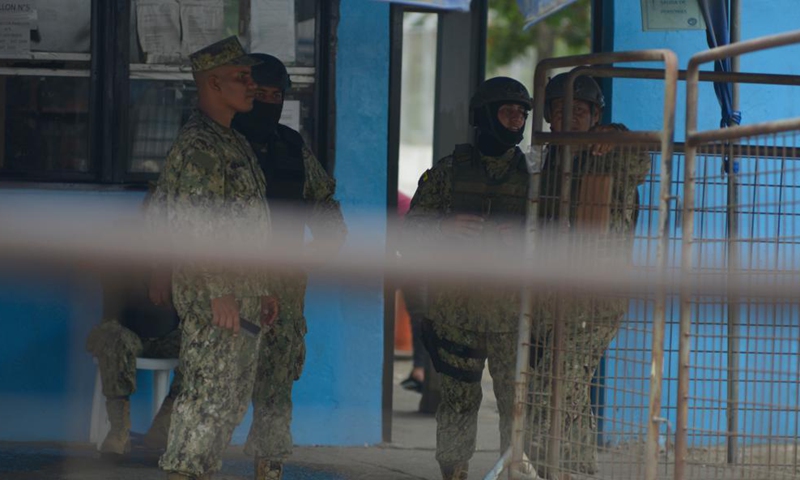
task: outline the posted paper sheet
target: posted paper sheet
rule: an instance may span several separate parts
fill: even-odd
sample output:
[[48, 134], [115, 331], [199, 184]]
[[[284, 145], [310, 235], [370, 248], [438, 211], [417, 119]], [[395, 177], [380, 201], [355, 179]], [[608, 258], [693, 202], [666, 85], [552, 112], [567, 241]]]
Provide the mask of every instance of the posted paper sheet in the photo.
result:
[[283, 108], [280, 123], [293, 129], [299, 132], [300, 128], [300, 101], [294, 100], [285, 100]]
[[224, 0], [180, 0], [180, 17], [183, 34], [181, 51], [185, 57], [202, 48], [221, 40], [225, 37], [224, 24]]
[[179, 60], [180, 54], [181, 39], [180, 6], [177, 0], [138, 0], [136, 4], [137, 26], [139, 41], [142, 49], [147, 55], [147, 63], [155, 63]]
[[266, 53], [276, 56], [285, 63], [290, 64], [294, 63], [296, 59], [296, 28], [294, 0], [251, 0], [250, 41], [250, 52], [255, 53]]

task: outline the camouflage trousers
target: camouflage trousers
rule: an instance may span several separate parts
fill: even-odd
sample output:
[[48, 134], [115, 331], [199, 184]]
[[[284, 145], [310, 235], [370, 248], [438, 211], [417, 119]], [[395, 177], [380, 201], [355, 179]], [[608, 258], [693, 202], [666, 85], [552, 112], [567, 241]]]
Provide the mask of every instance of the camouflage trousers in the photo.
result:
[[[234, 430], [244, 417], [251, 397], [256, 369], [257, 354], [262, 335], [256, 338], [244, 333], [235, 334], [212, 325], [212, 312], [206, 308], [190, 309], [179, 311], [183, 335], [180, 359], [184, 377], [183, 388], [175, 402], [169, 433], [168, 445], [159, 462], [159, 466], [166, 471], [197, 477], [220, 469], [222, 454], [229, 443]], [[240, 299], [240, 315], [245, 318], [260, 318], [260, 300], [256, 298]]]
[[[619, 330], [625, 312], [616, 301], [595, 302], [570, 302], [565, 317], [565, 347], [562, 352], [563, 366], [562, 388], [564, 404], [561, 439], [560, 468], [570, 472], [592, 474], [597, 472], [597, 423], [591, 400], [592, 382], [602, 357]], [[529, 455], [538, 473], [545, 478], [549, 478], [547, 456], [550, 438], [552, 372], [553, 364], [552, 321], [555, 316], [555, 308], [548, 314], [538, 316], [541, 321], [534, 320], [531, 342], [531, 373], [529, 383], [529, 393], [528, 432], [530, 436], [526, 440]]]
[[[86, 348], [96, 359], [101, 378], [103, 394], [108, 398], [121, 397], [128, 397], [136, 391], [136, 357], [155, 358], [179, 358], [181, 338], [180, 330], [176, 330], [166, 336], [159, 338], [141, 338], [132, 331], [121, 325], [117, 320], [113, 319], [103, 322], [92, 329], [87, 339]], [[174, 398], [180, 392], [182, 381], [182, 375], [179, 367], [175, 372], [168, 396]]]
[[274, 327], [265, 333], [260, 347], [258, 365], [253, 396], [253, 420], [245, 447], [246, 454], [274, 461], [283, 462], [291, 456], [293, 444], [291, 432], [292, 410], [292, 390], [294, 382], [300, 378], [305, 360], [305, 348], [306, 320], [303, 315], [306, 280], [300, 279], [295, 281], [284, 281], [282, 286], [276, 292], [280, 302], [280, 316]]
[[[505, 451], [510, 445], [511, 426], [513, 417], [514, 381], [516, 357], [517, 333], [498, 333], [474, 332], [451, 326], [436, 323], [433, 328], [439, 338], [483, 353], [482, 358], [465, 358], [454, 355], [442, 348], [438, 348], [438, 354], [444, 362], [459, 369], [482, 372], [487, 359], [500, 417], [500, 428], [501, 450]], [[441, 379], [441, 400], [436, 414], [437, 426], [436, 460], [443, 467], [451, 466], [469, 461], [475, 450], [476, 445], [478, 414], [482, 399], [482, 387], [480, 382], [467, 382], [442, 374]]]

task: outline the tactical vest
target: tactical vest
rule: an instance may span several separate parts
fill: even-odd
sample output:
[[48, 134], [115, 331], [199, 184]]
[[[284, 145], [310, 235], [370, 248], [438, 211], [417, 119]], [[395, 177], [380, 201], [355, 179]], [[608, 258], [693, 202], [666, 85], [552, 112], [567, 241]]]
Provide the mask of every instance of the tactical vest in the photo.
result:
[[[561, 153], [558, 148], [551, 147], [545, 159], [542, 169], [540, 180], [540, 192], [539, 217], [542, 222], [553, 222], [560, 218], [562, 180]], [[573, 157], [570, 208], [570, 223], [575, 220], [578, 203], [577, 191], [580, 193], [582, 172], [588, 159], [585, 155], [577, 155]], [[640, 202], [638, 187], [634, 192], [633, 219], [634, 228], [638, 221]], [[629, 233], [633, 234], [634, 229]]]
[[478, 149], [468, 144], [457, 145], [453, 154], [451, 206], [454, 213], [466, 213], [481, 216], [487, 219], [496, 220], [503, 219], [524, 221], [526, 211], [529, 176], [524, 155], [517, 149], [508, 171], [502, 178], [492, 180], [486, 172]]
[[280, 235], [287, 241], [302, 243], [304, 233], [303, 221], [297, 221], [305, 216], [298, 216], [298, 209], [303, 211], [307, 208], [303, 194], [306, 174], [302, 150], [304, 143], [299, 133], [283, 125], [278, 125], [276, 133], [265, 145], [253, 145], [267, 183], [266, 196], [270, 204], [274, 234]]

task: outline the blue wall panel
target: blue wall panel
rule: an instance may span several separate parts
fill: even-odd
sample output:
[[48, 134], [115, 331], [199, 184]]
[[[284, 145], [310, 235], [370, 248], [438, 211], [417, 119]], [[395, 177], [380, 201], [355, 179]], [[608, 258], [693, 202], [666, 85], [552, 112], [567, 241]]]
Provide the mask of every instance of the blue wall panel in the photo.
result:
[[[742, 335], [753, 339], [742, 343], [741, 368], [753, 372], [742, 377], [740, 424], [751, 435], [794, 436], [798, 434], [796, 412], [767, 413], [761, 408], [764, 402], [789, 406], [797, 404], [798, 388], [786, 381], [798, 375], [797, 310], [788, 308], [744, 307]], [[694, 328], [691, 395], [693, 412], [690, 421], [695, 428], [725, 432], [724, 415], [720, 421], [719, 410], [727, 388], [726, 374], [722, 367], [727, 363], [726, 308], [722, 305], [707, 305], [696, 310], [695, 317], [703, 322]], [[786, 204], [787, 186], [796, 185], [795, 172], [783, 170], [785, 165], [775, 160], [742, 158], [742, 173], [760, 172], [759, 183], [784, 184], [783, 191], [765, 186], [741, 188], [741, 197], [763, 205], [781, 199], [785, 208], [779, 212], [776, 206], [765, 206], [756, 214], [745, 212], [741, 218], [741, 235], [764, 238], [794, 235], [800, 225], [793, 219], [778, 214], [795, 213]], [[607, 0], [614, 3], [613, 29], [615, 51], [667, 48], [678, 53], [681, 68], [686, 68], [691, 55], [708, 48], [703, 31], [642, 32], [640, 3]], [[661, 129], [663, 87], [660, 82], [648, 80], [614, 80], [612, 119], [636, 130]], [[638, 433], [646, 415], [642, 409], [623, 408], [641, 403], [640, 396], [632, 393], [645, 387], [643, 382], [619, 375], [607, 382], [608, 390], [630, 389], [607, 398], [605, 438], [611, 441], [623, 441]], [[791, 87], [744, 85], [741, 90], [741, 108], [745, 124], [800, 116], [800, 106]], [[742, 3], [742, 40], [796, 29], [800, 21], [800, 11], [793, 0], [777, 0], [772, 2]], [[696, 216], [695, 236], [721, 241], [705, 243], [695, 249], [695, 265], [707, 266], [725, 265], [725, 219], [723, 213], [704, 213]], [[677, 399], [678, 347], [678, 304], [672, 301], [667, 307], [667, 327], [663, 415], [674, 425]], [[622, 331], [609, 353], [607, 371], [629, 372], [635, 362], [649, 362], [650, 334], [632, 329]], [[787, 60], [800, 55], [800, 46], [742, 56], [742, 71], [788, 74], [800, 74], [800, 65]], [[761, 267], [797, 268], [785, 260], [796, 257], [794, 247], [776, 246], [763, 241], [741, 251], [742, 264]], [[700, 130], [717, 129], [720, 121], [720, 110], [711, 84], [705, 82], [700, 89], [698, 126]], [[697, 184], [697, 205], [722, 207], [727, 203], [725, 186]], [[685, 139], [685, 86], [679, 81], [676, 130], [676, 140]], [[721, 169], [720, 158], [699, 159], [697, 173], [702, 177], [719, 176]], [[676, 156], [674, 192], [682, 199], [683, 156]], [[696, 434], [689, 439], [693, 444], [712, 445], [725, 441], [720, 435]], [[653, 258], [650, 245], [636, 244], [636, 259], [640, 262]], [[657, 198], [647, 185], [641, 189], [643, 201], [654, 206]], [[680, 244], [671, 243], [670, 264], [679, 265]], [[650, 321], [652, 313], [632, 308], [632, 319]], [[639, 345], [641, 352], [619, 352], [625, 345]], [[646, 220], [639, 225], [640, 232], [655, 230]], [[772, 370], [783, 372], [783, 377], [769, 374]], [[672, 222], [673, 235], [682, 235]], [[624, 407], [613, 408], [615, 402]]]

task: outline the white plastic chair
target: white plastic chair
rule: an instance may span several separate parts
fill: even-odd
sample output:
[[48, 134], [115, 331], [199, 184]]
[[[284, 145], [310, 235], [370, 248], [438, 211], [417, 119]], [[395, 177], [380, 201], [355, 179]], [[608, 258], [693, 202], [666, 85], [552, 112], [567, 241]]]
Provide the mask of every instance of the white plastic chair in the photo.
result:
[[[153, 388], [151, 421], [155, 416], [169, 391], [170, 373], [178, 366], [178, 359], [137, 358], [136, 363], [137, 370], [153, 370]], [[102, 381], [98, 367], [96, 374], [92, 406], [89, 441], [96, 444], [99, 449], [110, 427], [105, 406], [105, 398], [102, 392]], [[93, 362], [97, 364], [96, 357]]]

